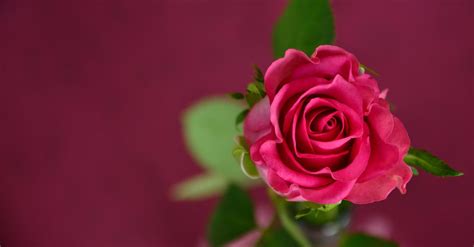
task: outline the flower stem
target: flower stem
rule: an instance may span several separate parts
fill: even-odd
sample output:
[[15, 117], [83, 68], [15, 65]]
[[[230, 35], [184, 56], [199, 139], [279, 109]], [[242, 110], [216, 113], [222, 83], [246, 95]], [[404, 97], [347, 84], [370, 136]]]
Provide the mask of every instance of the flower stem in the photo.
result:
[[269, 188], [268, 193], [269, 197], [272, 202], [274, 206], [279, 219], [282, 225], [294, 239], [302, 247], [311, 247], [311, 243], [306, 237], [302, 230], [289, 214], [287, 207], [287, 202], [282, 198], [276, 194]]

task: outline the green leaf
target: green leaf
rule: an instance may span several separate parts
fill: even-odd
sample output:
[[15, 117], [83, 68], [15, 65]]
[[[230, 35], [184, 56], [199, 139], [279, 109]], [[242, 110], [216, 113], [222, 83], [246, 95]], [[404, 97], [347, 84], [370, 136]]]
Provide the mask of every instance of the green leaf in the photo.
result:
[[232, 93], [231, 92], [230, 97], [237, 100], [244, 99], [244, 94], [243, 94], [239, 92], [234, 92], [236, 93]]
[[236, 145], [242, 147], [244, 150], [248, 151], [249, 149], [249, 147], [246, 140], [245, 141], [245, 137], [243, 135], [239, 135], [234, 137], [234, 141]]
[[463, 173], [455, 170], [448, 166], [445, 162], [426, 151], [420, 149], [410, 148], [408, 154], [404, 157], [404, 161], [411, 166], [416, 166], [434, 175], [439, 176], [462, 176]]
[[271, 227], [273, 228], [268, 228], [263, 234], [259, 241], [257, 242], [256, 247], [288, 247], [299, 246], [298, 242], [295, 241], [291, 236], [285, 229], [281, 227], [275, 228]]
[[235, 185], [230, 185], [223, 196], [212, 216], [211, 219], [207, 234], [208, 241], [211, 246], [222, 246], [227, 243], [240, 237], [241, 236], [257, 227], [254, 215], [253, 207], [251, 199], [245, 191]]
[[172, 191], [172, 195], [173, 199], [178, 200], [194, 200], [203, 198], [215, 195], [224, 191], [228, 184], [228, 180], [223, 176], [209, 173], [198, 175], [179, 183], [173, 187]]
[[329, 0], [289, 0], [288, 6], [278, 21], [273, 32], [273, 44], [274, 56], [277, 58], [282, 57], [287, 49], [292, 48], [304, 51], [306, 54], [311, 55], [317, 46], [324, 44], [332, 44], [334, 37], [334, 29], [333, 18]]
[[246, 109], [244, 110], [238, 114], [235, 120], [235, 126], [238, 127], [245, 119], [245, 118], [249, 112], [249, 109]]
[[311, 244], [301, 229], [295, 221], [289, 215], [288, 210], [286, 206], [286, 201], [282, 198], [269, 189], [269, 195], [272, 201], [274, 206], [275, 206], [276, 212], [280, 220], [283, 227], [289, 234], [298, 244], [298, 246], [305, 247], [311, 247]]
[[354, 233], [350, 234], [346, 234], [342, 237], [340, 242], [339, 247], [390, 247], [397, 247], [398, 245], [397, 243], [389, 240], [382, 239], [372, 236], [367, 235], [362, 233]]
[[221, 97], [214, 97], [202, 100], [188, 108], [184, 114], [182, 121], [185, 140], [188, 148], [195, 160], [202, 166], [213, 173], [221, 175], [230, 180], [236, 182], [244, 182], [249, 179], [245, 177], [235, 163], [231, 153], [234, 146], [233, 138], [239, 133], [234, 126], [235, 116], [243, 110], [243, 106]]

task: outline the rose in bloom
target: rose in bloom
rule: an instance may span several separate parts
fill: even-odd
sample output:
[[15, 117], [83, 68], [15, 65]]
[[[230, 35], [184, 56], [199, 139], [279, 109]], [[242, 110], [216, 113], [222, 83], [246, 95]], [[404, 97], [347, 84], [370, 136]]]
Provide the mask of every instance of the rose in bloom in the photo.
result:
[[273, 62], [265, 74], [265, 88], [268, 95], [253, 107], [244, 122], [244, 135], [250, 146], [250, 155], [257, 167], [261, 176], [274, 191], [292, 201], [309, 201], [322, 204], [336, 203], [343, 200], [361, 204], [384, 200], [394, 188], [398, 188], [404, 194], [406, 190], [406, 186], [412, 175], [411, 168], [402, 161], [408, 150], [410, 141], [402, 122], [392, 114], [385, 98], [386, 92], [381, 92], [374, 78], [364, 73], [354, 55], [336, 46], [324, 45], [317, 48], [313, 55], [309, 57], [300, 51], [292, 49], [287, 50], [284, 57]]

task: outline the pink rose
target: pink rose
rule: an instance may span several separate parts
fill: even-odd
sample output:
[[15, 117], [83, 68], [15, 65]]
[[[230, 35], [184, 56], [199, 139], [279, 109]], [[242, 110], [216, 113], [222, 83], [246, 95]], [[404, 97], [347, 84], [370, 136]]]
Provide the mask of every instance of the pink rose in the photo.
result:
[[303, 52], [292, 49], [287, 50], [284, 57], [273, 62], [265, 74], [265, 88], [268, 95], [254, 106], [244, 121], [244, 135], [250, 146], [251, 159], [255, 162], [261, 176], [272, 189], [289, 200], [296, 201], [310, 201], [322, 204], [336, 203], [344, 199], [359, 204], [384, 200], [395, 187], [405, 194], [407, 184], [412, 175], [411, 169], [402, 160], [408, 150], [410, 141], [402, 122], [392, 114], [385, 99], [386, 92], [380, 92], [376, 81], [369, 74], [359, 73], [360, 65], [356, 58], [350, 53], [336, 46], [325, 45], [318, 47], [311, 57], [306, 56]]

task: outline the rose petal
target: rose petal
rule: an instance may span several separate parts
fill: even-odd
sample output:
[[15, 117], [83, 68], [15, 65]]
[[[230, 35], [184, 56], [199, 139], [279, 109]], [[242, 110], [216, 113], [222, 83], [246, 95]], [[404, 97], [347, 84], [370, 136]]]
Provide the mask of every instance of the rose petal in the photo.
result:
[[296, 152], [289, 147], [286, 143], [280, 143], [278, 150], [281, 154], [282, 162], [292, 169], [305, 174], [320, 175], [327, 175], [332, 174], [330, 167], [336, 167], [340, 164], [346, 159], [350, 152], [349, 150], [344, 150], [339, 152], [335, 152], [330, 154], [312, 154], [302, 153]]
[[339, 47], [330, 45], [322, 45], [318, 46], [312, 56], [313, 60], [315, 58], [319, 59], [319, 63], [317, 67], [320, 73], [324, 73], [325, 76], [334, 77], [337, 75], [342, 75], [347, 81], [353, 81], [355, 77], [359, 75], [359, 63], [354, 55]]
[[383, 106], [379, 104], [373, 104], [367, 118], [371, 132], [376, 132], [381, 139], [385, 140], [389, 137], [393, 130], [394, 126], [394, 119], [392, 114], [388, 108]]
[[[380, 99], [371, 105], [369, 115], [368, 113], [367, 120], [368, 126], [370, 130], [371, 154], [367, 168], [357, 182], [363, 182], [379, 176], [394, 167], [400, 158], [399, 148], [395, 144], [391, 142], [392, 135], [395, 125], [394, 117], [390, 111], [387, 102]], [[395, 138], [402, 138], [404, 137], [398, 136]]]
[[297, 159], [302, 166], [308, 171], [316, 171], [322, 169], [326, 167], [334, 167], [334, 169], [347, 161], [350, 150], [342, 150], [342, 151], [331, 153], [326, 154], [308, 153], [296, 153]]
[[278, 89], [283, 86], [285, 82], [288, 78], [292, 74], [294, 69], [305, 64], [314, 64], [315, 62], [308, 57], [304, 52], [298, 50], [292, 49], [288, 49], [285, 53], [284, 57], [277, 60], [272, 63], [267, 70], [264, 79], [266, 92], [270, 99], [272, 101]]
[[289, 200], [303, 200], [300, 195], [300, 193], [297, 185], [291, 184], [280, 177], [272, 170], [266, 167], [258, 167], [259, 173], [264, 181], [277, 193], [282, 196], [288, 199]]
[[293, 164], [283, 162], [293, 155], [287, 156], [285, 149], [288, 153], [288, 149], [284, 147], [281, 149], [277, 148], [279, 144], [272, 140], [268, 140], [261, 145], [259, 151], [262, 158], [266, 167], [276, 172], [278, 176], [289, 182], [307, 187], [318, 187], [327, 184], [331, 180], [317, 176], [307, 173], [298, 171], [289, 167]]
[[[300, 99], [304, 99], [310, 96], [316, 96], [326, 98], [331, 98], [332, 102], [336, 102], [339, 104], [345, 105], [349, 107], [361, 116], [363, 112], [363, 102], [361, 97], [356, 87], [352, 84], [348, 82], [341, 76], [337, 75], [330, 83], [326, 84], [322, 84], [312, 88], [307, 91], [302, 95], [301, 95]], [[294, 84], [292, 83], [287, 85]]]
[[[341, 128], [344, 126], [336, 126], [331, 129], [322, 133], [327, 133], [331, 134], [335, 138], [324, 140], [312, 140], [311, 137], [315, 136], [314, 132], [306, 135], [308, 139], [312, 150], [314, 150], [319, 153], [330, 153], [339, 152], [349, 144], [349, 141], [355, 136], [348, 136], [340, 138], [337, 138], [339, 133], [344, 130]], [[322, 120], [318, 120], [321, 122], [328, 122], [327, 118], [330, 118], [337, 115], [342, 115], [342, 113], [340, 112], [335, 111], [326, 115], [322, 114], [323, 115]], [[298, 123], [299, 128], [296, 131], [300, 132], [300, 129], [305, 129], [307, 133], [309, 128], [304, 117]], [[313, 121], [318, 121], [317, 119], [313, 119]]]
[[245, 119], [243, 129], [244, 135], [249, 145], [251, 145], [257, 141], [261, 137], [271, 132], [270, 111], [270, 105], [268, 97], [265, 97], [256, 104], [254, 106], [249, 113]]
[[345, 199], [354, 203], [359, 204], [365, 204], [383, 200], [387, 198], [387, 197], [393, 189], [397, 187], [402, 194], [406, 193], [406, 185], [412, 177], [412, 169], [402, 161], [386, 173], [368, 181], [361, 183], [356, 183], [352, 191]]
[[292, 138], [286, 138], [290, 140], [290, 145], [293, 145], [295, 152], [312, 153], [314, 152], [304, 120], [301, 119], [304, 118], [302, 111], [302, 107], [300, 107], [295, 114], [293, 120], [291, 133], [286, 134]]
[[344, 199], [351, 191], [356, 181], [354, 180], [347, 182], [335, 181], [329, 185], [321, 188], [304, 188], [300, 187], [301, 197], [306, 200], [320, 204], [330, 204], [337, 203]]
[[352, 149], [350, 160], [346, 166], [336, 171], [333, 170], [332, 175], [333, 178], [340, 181], [349, 181], [357, 178], [364, 172], [367, 167], [371, 151], [370, 148], [369, 140], [366, 136], [362, 138], [356, 139]]
[[[281, 88], [271, 104], [270, 109], [270, 119], [274, 129], [275, 133], [279, 140], [283, 140], [282, 132], [286, 134], [290, 130], [296, 111], [304, 106], [300, 103], [303, 99], [301, 95], [311, 89], [323, 84], [327, 84], [328, 81], [321, 79], [308, 79], [303, 81], [295, 81], [291, 83], [286, 85]], [[282, 115], [283, 117], [282, 125], [280, 125], [280, 119]]]
[[389, 91], [388, 87], [387, 89], [385, 89], [379, 94], [379, 98], [384, 99], [386, 99], [387, 95]]
[[352, 82], [355, 86], [360, 87], [358, 86], [370, 88], [369, 89], [373, 92], [373, 94], [378, 96], [380, 94], [380, 90], [377, 81], [369, 74], [364, 74], [359, 76]]
[[308, 131], [310, 139], [314, 141], [328, 142], [333, 140], [337, 140], [343, 138], [347, 134], [345, 130], [346, 126], [348, 126], [347, 121], [342, 112], [334, 112], [336, 113], [335, 118], [336, 116], [339, 120], [339, 125], [336, 127], [331, 129], [324, 132], [315, 132], [315, 131], [311, 129], [309, 125], [314, 121], [318, 121], [314, 118], [318, 117], [318, 116], [320, 112], [316, 111], [314, 114], [313, 112], [307, 116], [306, 115], [306, 120], [309, 131]]
[[375, 100], [381, 96], [381, 94], [378, 86], [376, 81], [370, 75], [366, 74], [365, 74], [356, 78], [356, 79], [353, 83], [357, 88], [363, 100], [364, 107], [364, 111], [366, 114], [369, 110], [368, 106]]
[[[325, 127], [327, 126], [329, 121], [336, 115], [339, 113], [336, 109], [324, 108], [327, 109], [331, 109], [328, 111], [323, 112], [313, 117], [312, 117], [309, 123], [307, 123], [310, 129], [315, 132], [322, 132], [326, 131]], [[309, 110], [307, 109], [311, 109], [311, 106], [308, 104], [305, 110], [305, 116]]]
[[266, 142], [270, 140], [274, 140], [275, 138], [276, 137], [272, 134], [274, 133], [269, 133], [269, 134], [258, 139], [257, 140], [257, 141], [250, 146], [250, 156], [252, 161], [257, 165], [265, 165], [265, 163], [261, 154], [260, 150], [262, 145]]
[[[340, 113], [343, 115], [338, 115], [342, 118], [346, 118], [348, 127], [349, 128], [345, 129], [346, 133], [346, 137], [358, 137], [362, 136], [363, 132], [363, 117], [351, 107], [347, 105], [341, 103], [334, 99], [328, 98], [324, 98], [314, 98], [310, 100], [307, 104], [305, 108], [305, 113], [312, 109], [324, 108], [333, 109], [335, 110], [334, 115], [328, 115], [324, 118], [320, 119], [320, 125], [325, 125], [328, 119], [329, 118]], [[317, 125], [318, 129], [322, 129], [322, 126], [318, 126]]]
[[[349, 106], [354, 111], [356, 115], [362, 118], [363, 114], [363, 103], [356, 87], [342, 78], [341, 76], [337, 76], [330, 83], [324, 84], [322, 83], [321, 79], [309, 79], [297, 81], [284, 85], [278, 92], [270, 106], [270, 120], [273, 126], [275, 134], [281, 142], [284, 138], [280, 126], [280, 116], [285, 116], [283, 123], [284, 130], [285, 129], [290, 126], [294, 115], [300, 104], [302, 104], [305, 99], [317, 97], [327, 98], [331, 98], [331, 102], [340, 106], [344, 105]], [[298, 97], [296, 101], [292, 100], [296, 97]]]
[[406, 130], [402, 122], [396, 117], [394, 117], [394, 127], [387, 141], [392, 144], [397, 146], [399, 150], [399, 155], [402, 159], [408, 151], [408, 150], [410, 146], [410, 139]]
[[309, 188], [290, 183], [287, 182], [271, 169], [265, 168], [259, 168], [260, 173], [268, 185], [277, 193], [291, 201], [310, 201], [315, 203], [324, 204], [338, 203], [348, 195], [355, 183], [355, 181], [346, 182], [332, 181], [323, 186]]

